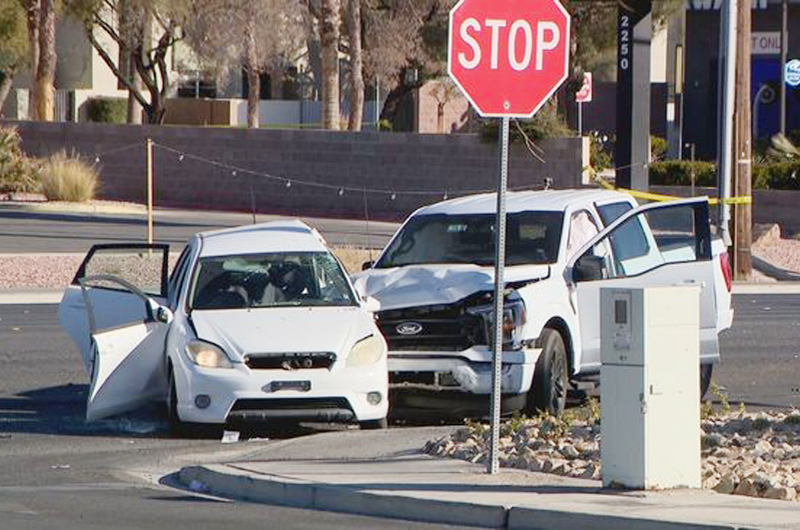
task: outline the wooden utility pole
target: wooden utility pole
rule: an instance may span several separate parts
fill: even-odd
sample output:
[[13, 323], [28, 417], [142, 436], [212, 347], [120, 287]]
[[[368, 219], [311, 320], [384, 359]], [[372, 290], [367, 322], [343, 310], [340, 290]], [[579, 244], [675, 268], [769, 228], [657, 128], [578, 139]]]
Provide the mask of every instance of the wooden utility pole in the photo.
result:
[[[735, 123], [735, 189], [737, 197], [748, 197], [752, 195], [752, 187], [751, 172], [752, 168], [751, 105], [750, 99], [751, 91], [751, 18], [752, 0], [739, 0], [737, 22], [738, 27], [737, 50]], [[734, 263], [735, 279], [745, 281], [750, 279], [752, 272], [751, 247], [752, 239], [752, 204], [740, 204], [735, 207], [735, 246]]]

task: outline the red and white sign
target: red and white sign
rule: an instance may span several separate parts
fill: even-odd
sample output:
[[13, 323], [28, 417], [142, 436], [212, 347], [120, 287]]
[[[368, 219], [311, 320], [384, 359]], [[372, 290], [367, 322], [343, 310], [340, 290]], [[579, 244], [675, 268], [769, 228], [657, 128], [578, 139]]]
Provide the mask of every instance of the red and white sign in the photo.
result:
[[570, 17], [558, 0], [460, 0], [450, 13], [448, 64], [448, 72], [482, 117], [532, 117], [568, 76], [570, 31]]
[[581, 103], [588, 103], [592, 101], [593, 92], [592, 81], [592, 74], [589, 72], [584, 72], [583, 77], [581, 88], [577, 91], [575, 96], [576, 102]]

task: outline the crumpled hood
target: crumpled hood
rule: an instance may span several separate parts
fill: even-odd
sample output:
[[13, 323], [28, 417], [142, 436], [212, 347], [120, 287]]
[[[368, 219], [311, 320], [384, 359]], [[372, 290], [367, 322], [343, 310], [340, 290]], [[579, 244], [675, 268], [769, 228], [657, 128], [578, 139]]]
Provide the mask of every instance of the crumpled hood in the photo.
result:
[[[494, 290], [494, 268], [468, 264], [456, 265], [418, 265], [387, 269], [370, 269], [354, 276], [355, 287], [362, 296], [371, 296], [380, 301], [381, 310], [385, 310], [405, 307], [455, 303], [474, 293]], [[506, 285], [537, 280], [548, 277], [550, 273], [549, 265], [521, 265], [506, 268], [504, 278]]]
[[198, 338], [214, 343], [224, 348], [233, 359], [241, 361], [247, 353], [312, 352], [333, 352], [339, 355], [349, 350], [353, 343], [373, 332], [371, 316], [359, 307], [295, 307], [291, 308], [274, 308], [222, 310], [194, 310], [191, 316]]

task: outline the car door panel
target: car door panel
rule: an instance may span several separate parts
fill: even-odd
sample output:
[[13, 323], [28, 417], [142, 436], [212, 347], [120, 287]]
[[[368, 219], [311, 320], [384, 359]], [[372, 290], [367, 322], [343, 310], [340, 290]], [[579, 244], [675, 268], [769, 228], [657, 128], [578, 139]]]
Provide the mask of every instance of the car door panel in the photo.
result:
[[[600, 288], [633, 288], [661, 285], [697, 285], [701, 287], [700, 304], [700, 353], [703, 360], [718, 359], [719, 353], [716, 325], [716, 303], [714, 263], [711, 259], [710, 235], [708, 229], [708, 208], [704, 198], [663, 204], [643, 206], [622, 215], [585, 246], [567, 265], [570, 272], [579, 258], [602, 245], [605, 253], [610, 246], [613, 258], [609, 277], [587, 281], [572, 282], [571, 286], [573, 302], [578, 309], [582, 342], [581, 371], [597, 371], [600, 366]], [[685, 209], [685, 216], [695, 234], [692, 239], [683, 234], [682, 240], [662, 227], [652, 231], [646, 215], [680, 212], [681, 208]], [[632, 223], [638, 223], [641, 229], [634, 244], [630, 241]], [[653, 232], [660, 230], [661, 240]]]
[[169, 326], [160, 322], [149, 321], [96, 332], [91, 335], [91, 341], [94, 354], [93, 370], [86, 412], [86, 421], [93, 421], [129, 411], [147, 402], [164, 396], [166, 391], [166, 376], [164, 368], [164, 346]]

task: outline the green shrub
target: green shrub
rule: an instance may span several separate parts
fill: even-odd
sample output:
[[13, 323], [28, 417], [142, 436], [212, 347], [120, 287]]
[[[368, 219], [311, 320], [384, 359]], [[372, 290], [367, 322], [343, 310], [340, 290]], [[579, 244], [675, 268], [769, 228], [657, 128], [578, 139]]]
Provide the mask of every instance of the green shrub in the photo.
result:
[[[608, 139], [607, 137], [601, 137], [597, 131], [589, 132], [590, 144], [590, 163], [593, 169], [598, 172], [613, 166], [613, 139]], [[604, 142], [604, 138], [607, 140]]]
[[126, 123], [127, 119], [127, 100], [120, 98], [89, 98], [86, 103], [87, 107], [86, 109], [88, 121], [92, 122], [109, 123]]
[[653, 162], [650, 166], [650, 184], [655, 185], [665, 185], [690, 186], [692, 182], [692, 172], [694, 172], [696, 186], [716, 186], [716, 165], [710, 162], [695, 161], [695, 162], [679, 160], [667, 160], [669, 161]]
[[0, 192], [34, 192], [38, 190], [37, 166], [35, 162], [26, 158], [21, 148], [21, 139], [16, 129], [12, 127], [0, 127]]
[[60, 151], [47, 158], [42, 167], [40, 177], [42, 191], [47, 199], [74, 202], [82, 202], [91, 200], [94, 196], [98, 186], [98, 173], [95, 167], [86, 163], [75, 154], [67, 155], [65, 151]]
[[753, 166], [753, 188], [760, 189], [800, 190], [800, 161], [792, 161], [790, 162], [778, 162], [766, 164], [757, 164]]
[[664, 139], [657, 136], [651, 135], [651, 160], [657, 161], [662, 160], [666, 157], [668, 146], [668, 142]]

